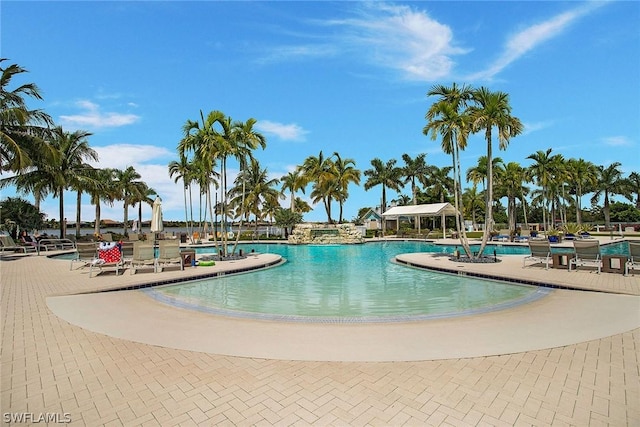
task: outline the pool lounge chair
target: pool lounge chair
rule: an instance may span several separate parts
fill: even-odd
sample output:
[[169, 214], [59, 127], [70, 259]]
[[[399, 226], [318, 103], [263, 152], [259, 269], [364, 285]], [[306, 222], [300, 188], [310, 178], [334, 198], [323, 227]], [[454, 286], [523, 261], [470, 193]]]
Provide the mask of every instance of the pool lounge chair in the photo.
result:
[[515, 237], [514, 240], [516, 242], [526, 242], [530, 240], [530, 231], [528, 230], [521, 230], [520, 235]]
[[591, 265], [597, 267], [598, 275], [601, 271], [603, 263], [600, 251], [600, 246], [598, 240], [573, 240], [574, 248], [574, 257], [569, 260], [569, 271], [571, 271], [573, 264], [577, 268], [578, 266]]
[[547, 240], [530, 240], [529, 244], [531, 255], [525, 256], [523, 259], [523, 269], [526, 265], [526, 260], [532, 260], [536, 263], [545, 263], [545, 269], [549, 270], [549, 263], [551, 259], [551, 251], [550, 242]]
[[44, 238], [38, 241], [38, 252], [43, 250], [47, 251], [52, 250], [62, 250], [73, 249], [75, 248], [75, 244], [72, 240], [64, 238], [61, 239], [57, 238]]
[[636, 269], [640, 268], [640, 242], [629, 242], [629, 250], [630, 256], [628, 260], [625, 265], [625, 275], [629, 275], [629, 270]]
[[182, 257], [180, 253], [180, 245], [178, 240], [159, 240], [159, 255], [157, 259], [157, 268], [159, 271], [163, 271], [164, 266], [174, 264], [179, 264], [181, 269], [184, 270], [184, 266], [182, 261]]
[[97, 259], [97, 244], [93, 242], [83, 243], [85, 242], [80, 242], [76, 244], [76, 250], [74, 253], [70, 263], [70, 270], [72, 270], [74, 263], [79, 262], [83, 264], [82, 267], [89, 265]]
[[13, 252], [20, 251], [26, 254], [28, 252], [38, 252], [36, 245], [29, 245], [17, 244], [10, 235], [0, 235], [0, 248], [2, 252], [9, 251]]
[[155, 256], [155, 251], [153, 243], [147, 243], [140, 241], [133, 243], [133, 253], [130, 261], [129, 262], [131, 276], [136, 273], [139, 268], [152, 268], [155, 273], [157, 270], [157, 262]]
[[104, 248], [101, 243], [98, 247], [98, 258], [94, 259], [90, 264], [89, 276], [91, 279], [94, 269], [98, 270], [97, 274], [100, 274], [105, 271], [111, 270], [115, 270], [116, 276], [118, 275], [120, 270], [123, 269], [124, 265], [121, 251], [117, 245], [111, 246]]

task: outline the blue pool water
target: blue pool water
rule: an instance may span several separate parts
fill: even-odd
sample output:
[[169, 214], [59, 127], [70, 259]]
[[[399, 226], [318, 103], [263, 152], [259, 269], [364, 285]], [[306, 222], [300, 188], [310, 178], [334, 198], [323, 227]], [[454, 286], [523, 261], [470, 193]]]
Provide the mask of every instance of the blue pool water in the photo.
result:
[[[433, 246], [423, 242], [386, 242], [360, 245], [327, 246], [268, 244], [241, 244], [244, 251], [281, 254], [287, 261], [284, 265], [257, 272], [149, 289], [142, 291], [163, 302], [186, 308], [234, 316], [307, 321], [360, 321], [396, 321], [465, 315], [508, 307], [537, 299], [547, 294], [550, 290], [534, 287], [501, 283], [492, 281], [420, 270], [389, 262], [397, 253], [424, 252]], [[214, 249], [198, 248], [198, 253], [203, 254]], [[454, 249], [438, 247], [439, 252]]]

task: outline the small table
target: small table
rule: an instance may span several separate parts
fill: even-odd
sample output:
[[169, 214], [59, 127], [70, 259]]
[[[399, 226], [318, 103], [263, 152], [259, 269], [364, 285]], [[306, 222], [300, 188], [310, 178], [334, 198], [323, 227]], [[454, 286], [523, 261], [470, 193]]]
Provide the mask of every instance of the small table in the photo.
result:
[[552, 253], [552, 268], [558, 269], [567, 268], [569, 263], [569, 258], [573, 255], [569, 253]]
[[195, 250], [184, 250], [179, 253], [181, 254], [183, 267], [191, 267], [192, 265], [192, 261], [195, 260], [196, 253]]
[[[603, 266], [602, 271], [604, 272], [624, 274], [625, 266], [626, 260], [627, 262], [627, 257], [623, 255], [604, 255], [602, 259], [603, 261]], [[616, 261], [615, 263], [611, 261]]]

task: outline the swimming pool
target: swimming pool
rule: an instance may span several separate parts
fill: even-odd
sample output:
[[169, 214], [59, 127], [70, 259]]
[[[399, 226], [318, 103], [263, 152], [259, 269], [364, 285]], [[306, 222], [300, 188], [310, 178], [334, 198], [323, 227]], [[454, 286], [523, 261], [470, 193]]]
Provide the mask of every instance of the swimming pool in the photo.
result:
[[[413, 252], [425, 252], [427, 247], [436, 246], [423, 242], [385, 242], [376, 244], [329, 246], [266, 244], [244, 244], [242, 250], [279, 254], [288, 261], [282, 266], [252, 273], [147, 289], [140, 291], [162, 302], [184, 308], [231, 316], [277, 320], [317, 322], [385, 322], [418, 320], [467, 315], [502, 309], [532, 301], [547, 295], [551, 290], [529, 286], [509, 284], [475, 278], [418, 270], [389, 262], [397, 254]], [[198, 254], [207, 253], [207, 248], [198, 248]], [[438, 247], [442, 251], [454, 248]]]

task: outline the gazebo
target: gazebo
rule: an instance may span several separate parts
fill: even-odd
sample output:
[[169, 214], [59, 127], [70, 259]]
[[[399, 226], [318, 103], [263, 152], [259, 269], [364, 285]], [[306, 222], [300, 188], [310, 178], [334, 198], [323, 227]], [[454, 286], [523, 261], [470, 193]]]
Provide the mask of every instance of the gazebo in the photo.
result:
[[422, 217], [441, 217], [443, 226], [443, 239], [446, 235], [444, 224], [445, 218], [447, 216], [455, 216], [457, 212], [454, 206], [449, 203], [437, 203], [433, 204], [427, 204], [415, 205], [399, 206], [393, 207], [382, 214], [385, 220], [388, 219], [396, 219], [396, 227], [399, 231], [399, 217], [416, 217], [418, 220], [418, 232], [420, 232], [420, 223], [419, 219]]

